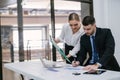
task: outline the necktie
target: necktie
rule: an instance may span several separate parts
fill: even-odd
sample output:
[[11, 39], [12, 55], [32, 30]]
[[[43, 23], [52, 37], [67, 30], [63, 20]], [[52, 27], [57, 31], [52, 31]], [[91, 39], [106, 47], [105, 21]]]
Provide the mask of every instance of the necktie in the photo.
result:
[[95, 38], [96, 37], [92, 36], [92, 40], [93, 44], [92, 42], [93, 47], [92, 58], [91, 62], [89, 63], [93, 64], [97, 62], [99, 58], [98, 55], [96, 48], [95, 42]]

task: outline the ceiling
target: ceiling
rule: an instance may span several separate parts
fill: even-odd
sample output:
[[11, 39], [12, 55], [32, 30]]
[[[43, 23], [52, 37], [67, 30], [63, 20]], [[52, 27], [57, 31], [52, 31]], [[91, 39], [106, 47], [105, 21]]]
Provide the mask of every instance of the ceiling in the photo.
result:
[[[50, 0], [23, 0], [23, 2], [22, 3], [24, 8], [50, 8]], [[75, 7], [77, 4], [78, 6], [81, 5], [77, 2], [75, 1], [81, 1], [79, 0], [67, 0], [69, 1], [65, 0], [56, 0], [54, 1], [55, 7], [55, 8], [60, 9], [66, 9], [64, 8], [69, 9], [74, 9], [74, 10], [79, 8]], [[16, 4], [17, 0], [0, 0], [0, 8], [6, 8], [7, 6], [12, 7], [16, 7]], [[73, 5], [72, 6], [71, 8], [69, 5]], [[66, 7], [68, 6], [69, 6], [70, 7]]]
[[0, 8], [3, 8], [9, 5], [14, 4], [15, 4], [17, 0], [0, 0]]
[[[49, 13], [50, 11], [50, 6], [51, 8], [50, 4], [50, 0], [23, 0], [21, 4], [22, 4], [23, 9], [30, 12], [31, 13], [33, 13], [37, 11], [39, 13], [44, 13], [42, 14], [46, 13]], [[59, 14], [68, 13], [73, 12], [80, 13], [81, 9], [80, 4], [81, 6], [81, 3], [73, 0], [74, 1], [68, 0], [54, 0], [54, 4], [55, 12]], [[0, 0], [1, 2], [0, 3], [0, 7], [1, 11], [0, 12], [2, 12], [4, 14], [5, 13], [6, 15], [7, 11], [5, 10], [11, 9], [9, 10], [13, 9], [11, 10], [17, 10], [17, 0]]]

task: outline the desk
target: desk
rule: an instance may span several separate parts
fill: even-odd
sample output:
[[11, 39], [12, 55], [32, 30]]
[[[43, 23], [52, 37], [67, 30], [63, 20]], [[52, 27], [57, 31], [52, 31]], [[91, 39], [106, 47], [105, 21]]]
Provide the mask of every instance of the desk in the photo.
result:
[[[22, 74], [22, 75], [27, 76], [35, 80], [120, 80], [120, 72], [110, 71], [108, 71], [100, 75], [94, 75], [82, 74], [85, 71], [81, 70], [81, 69], [80, 65], [79, 67], [73, 67], [69, 65], [69, 67], [66, 63], [66, 65], [63, 66], [65, 67], [59, 68], [48, 69], [43, 67], [40, 61], [31, 61], [29, 62], [24, 62], [12, 63], [8, 63], [4, 64], [4, 67], [9, 69], [17, 73]], [[74, 72], [80, 72], [81, 74], [82, 75], [76, 75], [76, 76], [72, 74]]]

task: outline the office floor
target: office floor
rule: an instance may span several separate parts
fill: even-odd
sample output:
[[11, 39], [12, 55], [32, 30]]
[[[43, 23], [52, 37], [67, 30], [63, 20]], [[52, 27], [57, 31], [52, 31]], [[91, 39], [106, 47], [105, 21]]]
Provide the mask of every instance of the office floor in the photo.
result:
[[[8, 69], [4, 68], [4, 64], [8, 63], [12, 63], [11, 62], [10, 54], [8, 53], [4, 53], [3, 56], [3, 80], [22, 80], [20, 74], [16, 73], [15, 73], [12, 71]], [[34, 59], [39, 59], [40, 54], [37, 54], [37, 52], [33, 52], [35, 53], [31, 55], [31, 57], [34, 61]], [[17, 62], [18, 62], [18, 58], [19, 60], [18, 55], [19, 54], [14, 54], [14, 61]], [[31, 80], [28, 78], [26, 76], [24, 80]], [[26, 59], [26, 61], [27, 61], [27, 60]]]
[[[3, 67], [3, 80], [22, 80], [21, 76], [19, 75], [21, 74], [15, 73], [14, 72]], [[27, 77], [24, 77], [24, 80], [31, 80]], [[4, 62], [4, 64], [5, 64], [5, 63]]]
[[[21, 80], [19, 74], [13, 72], [3, 67], [3, 80]], [[3, 65], [5, 64], [4, 62]]]

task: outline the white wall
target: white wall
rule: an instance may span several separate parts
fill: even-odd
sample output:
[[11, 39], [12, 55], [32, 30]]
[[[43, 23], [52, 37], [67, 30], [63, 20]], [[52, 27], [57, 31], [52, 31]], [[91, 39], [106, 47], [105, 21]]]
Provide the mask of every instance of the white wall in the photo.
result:
[[120, 0], [93, 0], [94, 11], [94, 15], [96, 19], [97, 26], [100, 27], [109, 27], [111, 30], [115, 39], [116, 46], [115, 49], [115, 54], [119, 54], [120, 56], [120, 31], [119, 33], [120, 29]]

